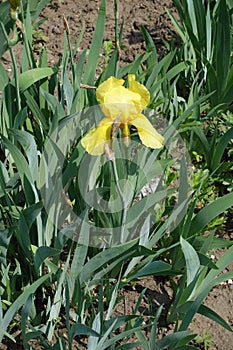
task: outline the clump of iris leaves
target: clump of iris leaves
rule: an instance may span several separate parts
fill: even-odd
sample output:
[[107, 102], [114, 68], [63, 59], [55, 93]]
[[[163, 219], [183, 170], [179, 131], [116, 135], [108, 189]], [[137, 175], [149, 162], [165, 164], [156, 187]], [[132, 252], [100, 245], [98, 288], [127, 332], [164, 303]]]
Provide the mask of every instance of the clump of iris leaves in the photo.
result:
[[[146, 51], [124, 66], [121, 61], [123, 23], [115, 0], [115, 35], [110, 42], [103, 42], [106, 17], [106, 0], [101, 0], [92, 45], [77, 55], [85, 28], [76, 39], [69, 34], [69, 23], [65, 20], [64, 35], [64, 47], [61, 58], [53, 67], [49, 66], [45, 46], [38, 57], [35, 41], [40, 35], [40, 12], [49, 1], [21, 1], [13, 17], [8, 0], [0, 3], [0, 56], [9, 51], [12, 62], [11, 75], [0, 62], [0, 274], [0, 341], [7, 344], [17, 343], [18, 348], [31, 349], [38, 345], [40, 349], [135, 349], [195, 349], [195, 335], [189, 329], [194, 316], [199, 313], [215, 321], [230, 332], [231, 328], [224, 319], [202, 303], [213, 287], [233, 277], [233, 271], [224, 269], [233, 261], [232, 240], [221, 238], [221, 232], [226, 232], [232, 217], [233, 194], [232, 189], [233, 90], [232, 39], [233, 10], [231, 0], [201, 1], [173, 0], [179, 17], [179, 22], [166, 10], [179, 36], [179, 41], [164, 42], [164, 50], [158, 55], [155, 45], [148, 31], [142, 25], [141, 30], [146, 46]], [[126, 215], [131, 231], [138, 230], [135, 238], [109, 247], [85, 244], [88, 234], [82, 224], [78, 228], [78, 235], [85, 238], [81, 241], [73, 239], [50, 220], [57, 210], [44, 204], [39, 175], [42, 167], [47, 180], [55, 181], [53, 177], [59, 164], [55, 160], [64, 139], [44, 158], [43, 153], [54, 131], [60, 130], [73, 118], [88, 131], [94, 126], [87, 112], [79, 112], [96, 105], [95, 90], [88, 87], [97, 86], [111, 76], [126, 79], [128, 74], [135, 74], [137, 80], [150, 91], [151, 122], [156, 122], [158, 116], [167, 122], [163, 132], [168, 143], [178, 132], [189, 157], [190, 165], [182, 157], [178, 167], [168, 147], [144, 154], [143, 150], [137, 154], [148, 178], [152, 180], [158, 165], [163, 171], [163, 178], [156, 190], [146, 196], [140, 194], [145, 182], [142, 175], [133, 168], [128, 175], [136, 187]], [[64, 156], [60, 174], [64, 188], [63, 194], [67, 204], [79, 216], [83, 216], [92, 224], [112, 228], [119, 218], [113, 212], [106, 215], [85, 203], [81, 195], [83, 188], [90, 186], [88, 177], [79, 182], [76, 177], [86, 151], [80, 146], [81, 135]], [[168, 282], [172, 293], [169, 310], [163, 304], [154, 306], [148, 297], [146, 289], [136, 289], [145, 276]], [[111, 198], [111, 192], [116, 193], [116, 184], [107, 163], [93, 162], [95, 188], [104, 189], [106, 198]], [[137, 291], [137, 303], [133, 305], [131, 314], [122, 314], [116, 311], [122, 301], [121, 292], [130, 288]], [[170, 328], [169, 334], [159, 335], [161, 315], [166, 315], [166, 323]], [[19, 63], [15, 57], [15, 45], [21, 41], [22, 58]], [[217, 262], [211, 261], [211, 253], [217, 249], [224, 251]], [[119, 176], [122, 166], [116, 162], [116, 170]], [[145, 198], [149, 200], [150, 205], [144, 206]], [[163, 186], [169, 187], [170, 191], [163, 191]], [[137, 225], [138, 216], [144, 217]]]

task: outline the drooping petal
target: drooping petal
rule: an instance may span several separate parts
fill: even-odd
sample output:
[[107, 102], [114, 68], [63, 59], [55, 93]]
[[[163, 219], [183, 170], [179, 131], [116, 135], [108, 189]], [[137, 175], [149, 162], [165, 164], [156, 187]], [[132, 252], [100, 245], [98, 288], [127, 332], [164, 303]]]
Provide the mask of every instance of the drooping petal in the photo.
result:
[[135, 126], [137, 128], [139, 136], [141, 140], [141, 142], [146, 146], [155, 149], [161, 148], [163, 143], [164, 137], [157, 132], [154, 128], [150, 122], [144, 115], [141, 114], [136, 116], [136, 117], [132, 119], [131, 124]]
[[146, 87], [142, 84], [138, 83], [140, 82], [135, 81], [135, 75], [133, 74], [129, 74], [128, 77], [129, 90], [136, 93], [140, 95], [141, 99], [140, 101], [141, 109], [145, 108], [149, 103], [150, 99], [150, 94]]
[[114, 77], [111, 77], [107, 79], [107, 80], [100, 84], [96, 90], [96, 97], [99, 103], [102, 104], [106, 103], [104, 99], [105, 99], [106, 94], [110, 92], [115, 88], [121, 87], [124, 83], [124, 80], [122, 79], [118, 79]]
[[82, 138], [81, 143], [88, 153], [92, 155], [100, 155], [104, 153], [105, 149], [105, 144], [110, 140], [110, 136], [112, 124], [112, 120], [109, 118], [104, 118], [99, 124], [96, 128], [92, 129], [87, 135]]

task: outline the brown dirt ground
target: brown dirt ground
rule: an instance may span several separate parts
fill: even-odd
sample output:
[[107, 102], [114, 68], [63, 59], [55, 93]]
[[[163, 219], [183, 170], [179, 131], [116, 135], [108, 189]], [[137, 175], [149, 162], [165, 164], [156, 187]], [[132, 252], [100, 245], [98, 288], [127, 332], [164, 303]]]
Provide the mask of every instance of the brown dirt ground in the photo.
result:
[[[149, 31], [153, 38], [159, 52], [162, 53], [165, 49], [163, 40], [170, 40], [172, 36], [177, 37], [171, 22], [166, 13], [165, 6], [175, 15], [175, 10], [170, 0], [166, 1], [162, 0], [149, 0], [139, 1], [126, 0], [124, 1], [119, 1], [119, 24], [124, 17], [123, 43], [125, 47], [122, 51], [121, 56], [122, 64], [133, 61], [137, 55], [145, 51], [145, 44], [142, 36], [140, 32], [140, 25], [143, 24]], [[63, 34], [64, 30], [63, 19], [64, 15], [68, 22], [72, 39], [76, 41], [84, 23], [85, 25], [85, 34], [79, 48], [79, 52], [89, 47], [93, 36], [99, 5], [99, 0], [85, 0], [81, 1], [73, 0], [63, 0], [61, 1], [52, 1], [43, 12], [41, 17], [47, 19], [45, 23], [41, 26], [41, 32], [45, 38], [45, 42], [47, 49], [49, 63], [53, 65], [61, 55], [63, 46]], [[171, 291], [166, 284], [151, 277], [143, 279], [137, 283], [137, 288], [128, 288], [122, 291], [124, 298], [124, 303], [120, 305], [117, 311], [120, 314], [124, 312], [130, 314], [134, 307], [143, 288], [147, 287], [147, 292], [143, 301], [143, 310], [148, 306], [148, 300], [152, 301], [152, 304], [157, 305], [163, 304], [167, 306], [170, 304], [172, 296]], [[208, 319], [198, 315], [197, 314], [191, 327], [194, 332], [202, 336], [204, 330], [211, 336], [212, 346], [208, 349], [215, 350], [233, 350], [232, 334]], [[205, 304], [212, 308], [218, 313], [233, 327], [233, 285], [228, 282], [213, 289], [205, 300]], [[113, 0], [107, 0], [107, 16], [105, 34], [104, 40], [114, 40], [114, 23]], [[8, 345], [0, 344], [0, 349], [4, 350], [23, 349], [18, 343], [15, 347], [12, 343]], [[9, 55], [5, 54], [1, 60], [10, 73], [11, 65]], [[169, 330], [164, 323], [164, 316], [160, 323], [159, 333], [165, 335]], [[20, 59], [20, 46], [17, 46], [15, 50], [18, 58]], [[43, 44], [39, 40], [37, 48], [39, 51]], [[85, 349], [85, 344], [82, 348], [79, 344], [78, 349]], [[233, 239], [232, 232], [228, 238]], [[203, 345], [200, 345], [200, 349], [204, 349]], [[233, 269], [233, 265], [229, 268]]]

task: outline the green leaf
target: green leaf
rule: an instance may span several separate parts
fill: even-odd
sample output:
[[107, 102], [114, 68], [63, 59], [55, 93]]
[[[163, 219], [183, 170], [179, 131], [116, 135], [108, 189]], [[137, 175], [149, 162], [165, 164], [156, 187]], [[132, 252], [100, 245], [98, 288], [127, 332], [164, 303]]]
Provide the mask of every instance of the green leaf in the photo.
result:
[[67, 114], [70, 114], [71, 112], [72, 106], [74, 95], [74, 91], [71, 83], [68, 76], [67, 72], [64, 73], [63, 82], [63, 87], [66, 101], [67, 107]]
[[76, 84], [75, 88], [78, 89], [80, 88], [81, 79], [83, 72], [85, 60], [86, 54], [86, 50], [83, 50], [83, 51], [80, 56], [76, 65], [75, 72], [75, 84]]
[[201, 147], [203, 152], [205, 156], [205, 160], [206, 160], [208, 166], [210, 166], [211, 162], [211, 151], [212, 151], [209, 143], [207, 137], [206, 137], [204, 132], [201, 127], [197, 126], [192, 128], [193, 132], [195, 133], [198, 138], [200, 142], [200, 147]]
[[80, 282], [81, 284], [88, 281], [94, 274], [98, 269], [103, 269], [107, 263], [111, 261], [116, 260], [119, 256], [124, 255], [129, 251], [132, 250], [132, 251], [136, 249], [136, 243], [135, 241], [131, 241], [131, 242], [107, 249], [103, 251], [96, 255], [85, 264], [81, 272], [80, 277]]
[[[120, 333], [114, 336], [111, 337], [110, 338], [108, 333], [111, 333], [108, 331], [112, 331], [110, 327], [108, 330], [104, 335], [98, 344], [96, 348], [96, 350], [104, 350], [114, 345], [120, 340], [124, 338], [128, 337], [132, 334], [136, 333], [137, 331], [141, 330], [141, 327], [137, 327], [130, 329]], [[101, 340], [103, 339], [104, 341]], [[114, 324], [113, 325], [114, 327]], [[104, 337], [106, 338], [103, 338]]]
[[181, 62], [179, 63], [173, 67], [166, 73], [165, 78], [170, 81], [171, 80], [175, 77], [180, 73], [183, 71], [187, 70], [188, 66], [187, 62]]
[[51, 109], [53, 116], [57, 118], [59, 120], [65, 116], [65, 112], [62, 105], [56, 97], [46, 91], [41, 89], [40, 91], [42, 96], [43, 96], [45, 100], [48, 104]]
[[[94, 319], [92, 323], [92, 329], [96, 332], [101, 332], [101, 320], [102, 322], [100, 315], [101, 317], [100, 312], [99, 312]], [[88, 340], [88, 349], [95, 349], [98, 344], [99, 337], [95, 336], [90, 336]]]
[[227, 322], [219, 315], [214, 311], [208, 307], [204, 305], [201, 305], [198, 310], [198, 313], [213, 320], [214, 321], [219, 324], [223, 327], [229, 331], [233, 332], [233, 330]]
[[47, 4], [51, 2], [51, 0], [30, 0], [30, 6], [32, 21], [34, 22], [39, 16], [41, 12]]
[[118, 55], [118, 51], [115, 49], [112, 53], [109, 62], [104, 70], [102, 74], [99, 82], [97, 83], [100, 83], [106, 80], [111, 76], [116, 76], [117, 69]]
[[70, 257], [70, 253], [69, 253], [63, 269], [62, 269], [56, 284], [56, 291], [53, 302], [49, 314], [49, 320], [47, 330], [47, 334], [48, 340], [52, 341], [51, 340], [53, 336], [54, 331], [56, 324], [55, 320], [56, 321], [59, 315], [62, 304], [62, 293], [66, 278], [67, 270], [69, 265]]
[[204, 49], [204, 44], [206, 41], [206, 18], [204, 5], [203, 1], [191, 1], [192, 4], [193, 2], [195, 13], [196, 26], [198, 41], [201, 48], [203, 46]]
[[166, 8], [166, 11], [171, 20], [171, 21], [177, 32], [181, 38], [184, 43], [186, 39], [185, 38], [185, 34], [184, 30], [177, 20], [170, 11]]
[[[126, 261], [128, 261], [133, 258], [139, 256], [143, 258], [144, 257], [149, 256], [154, 257], [154, 253], [153, 251], [137, 245], [135, 243], [134, 249], [130, 249], [125, 252], [124, 254], [120, 255], [115, 259], [110, 262], [105, 268], [100, 270], [94, 275], [93, 279], [90, 283], [91, 285], [100, 281], [107, 275], [113, 271], [116, 266], [118, 271], [119, 271], [119, 266]], [[134, 243], [139, 241], [135, 240]], [[126, 273], [125, 276], [127, 276]], [[126, 282], [121, 282], [124, 283]]]
[[36, 251], [36, 253], [34, 259], [34, 266], [36, 271], [38, 270], [40, 266], [44, 261], [47, 258], [51, 256], [55, 256], [60, 254], [60, 251], [57, 249], [45, 246], [40, 246]]
[[25, 91], [27, 89], [36, 82], [45, 78], [49, 76], [49, 75], [53, 75], [55, 73], [54, 69], [47, 67], [45, 68], [35, 68], [24, 72], [19, 75], [19, 87], [21, 92]]
[[27, 286], [23, 292], [14, 302], [7, 311], [3, 319], [2, 320], [0, 330], [0, 342], [1, 342], [6, 331], [16, 312], [24, 305], [31, 294], [34, 294], [38, 287], [42, 285], [51, 275], [50, 273], [44, 276], [43, 276], [29, 286]]
[[207, 275], [202, 281], [201, 283], [196, 289], [192, 295], [192, 299], [196, 299], [192, 303], [185, 315], [183, 319], [182, 323], [179, 329], [184, 331], [188, 327], [194, 316], [198, 311], [204, 299], [212, 288], [228, 279], [233, 278], [233, 271], [229, 271], [223, 274], [222, 275], [222, 271], [233, 261], [232, 255], [233, 257], [233, 246], [230, 247], [222, 256], [216, 264], [219, 269], [211, 269]]
[[105, 24], [106, 16], [106, 4], [105, 0], [102, 0], [100, 5], [98, 17], [95, 30], [92, 41], [89, 53], [88, 61], [87, 62], [83, 80], [83, 84], [84, 83], [92, 85], [94, 84], [96, 69], [100, 55], [100, 52], [102, 44], [104, 33]]
[[193, 219], [190, 226], [189, 235], [190, 236], [202, 231], [207, 224], [216, 217], [223, 212], [229, 208], [233, 205], [233, 193], [229, 193], [229, 194], [217, 199], [213, 202], [212, 202], [202, 209]]
[[171, 270], [171, 265], [162, 261], [153, 261], [145, 266], [135, 274], [129, 278], [131, 279], [135, 279], [140, 277], [147, 276], [152, 275], [150, 276], [160, 275], [158, 276], [164, 275], [168, 275]]
[[5, 87], [8, 83], [9, 82], [9, 78], [7, 73], [1, 62], [0, 63], [0, 78], [1, 76], [0, 83], [0, 91], [3, 91]]
[[3, 136], [1, 136], [2, 139], [6, 147], [7, 147], [11, 154], [15, 162], [17, 169], [18, 172], [22, 182], [24, 182], [24, 176], [26, 176], [26, 177], [30, 183], [33, 183], [33, 178], [32, 176], [30, 167], [27, 161], [20, 150], [16, 147], [13, 143]]
[[23, 147], [27, 156], [30, 169], [33, 178], [33, 182], [37, 180], [38, 170], [38, 154], [36, 143], [32, 135], [27, 132], [23, 130], [10, 129], [9, 133], [14, 136], [15, 141], [18, 141]]
[[31, 294], [24, 305], [23, 306], [21, 314], [22, 317], [21, 322], [22, 336], [23, 340], [24, 348], [27, 348], [26, 341], [25, 342], [25, 337], [27, 333], [28, 329], [27, 330], [27, 325], [28, 319], [31, 315], [30, 314], [33, 308], [35, 310], [33, 303], [33, 298], [32, 294]]
[[[11, 23], [11, 19], [9, 15], [9, 11], [10, 7], [8, 2], [6, 1], [4, 1], [0, 3], [0, 21], [4, 27], [7, 33], [9, 33], [12, 26]], [[8, 46], [7, 40], [4, 34], [1, 25], [0, 28], [0, 44], [1, 42], [0, 49], [0, 57], [2, 57], [2, 56], [6, 50], [7, 50]]]
[[230, 129], [225, 133], [223, 135], [218, 142], [215, 148], [214, 147], [214, 152], [211, 165], [212, 165], [212, 171], [214, 171], [218, 166], [219, 165], [224, 152], [228, 144], [233, 138], [233, 127]]
[[150, 53], [150, 55], [147, 61], [147, 65], [150, 69], [154, 67], [158, 62], [157, 53], [156, 48], [154, 42], [152, 38], [148, 32], [142, 24], [140, 27], [140, 28], [146, 44], [147, 53]]
[[166, 336], [157, 342], [157, 345], [158, 349], [162, 349], [167, 348], [168, 345], [172, 350], [172, 348], [175, 349], [175, 347], [174, 345], [180, 340], [189, 335], [190, 335], [191, 331], [186, 331], [188, 330], [184, 331], [175, 332], [171, 334], [166, 335]]
[[85, 325], [80, 323], [75, 323], [77, 324], [72, 325], [71, 330], [71, 335], [72, 339], [77, 335], [84, 335], [96, 337], [100, 338], [101, 336], [100, 334], [93, 330], [89, 327]]
[[8, 247], [12, 236], [12, 234], [8, 229], [4, 229], [6, 230], [0, 231], [0, 264], [7, 266], [7, 259], [6, 259]]
[[21, 216], [24, 220], [28, 230], [30, 230], [31, 227], [36, 218], [42, 210], [43, 206], [42, 202], [39, 202], [35, 203], [31, 206], [27, 208], [24, 209], [21, 213], [20, 218]]
[[33, 205], [32, 206], [25, 209], [20, 213], [19, 224], [19, 232], [18, 229], [15, 233], [15, 234], [23, 250], [26, 257], [30, 260], [32, 259], [32, 249], [30, 235], [30, 229], [37, 216], [38, 216], [41, 211], [42, 207], [42, 203], [38, 202]]
[[45, 116], [38, 105], [36, 101], [30, 93], [26, 90], [24, 93], [28, 107], [30, 108], [36, 120], [39, 124], [41, 123], [44, 130], [47, 130], [48, 128], [48, 122]]
[[[207, 256], [198, 252], [198, 256], [200, 261], [200, 265], [205, 266], [212, 269], [217, 269], [216, 263], [215, 265], [214, 262]], [[206, 238], [208, 237], [203, 237]]]
[[[81, 245], [77, 244], [73, 257], [70, 269], [69, 277], [70, 281], [69, 282], [69, 290], [70, 296], [72, 299], [72, 303], [74, 304], [79, 302], [77, 293], [75, 293], [75, 288], [80, 286], [79, 285], [79, 276], [85, 263], [86, 258], [88, 250], [88, 244]], [[80, 237], [86, 234], [87, 241], [89, 242], [89, 231], [88, 233], [86, 229], [86, 225], [82, 225], [80, 229]]]
[[[218, 277], [217, 276], [229, 265], [233, 262], [233, 244], [221, 257], [216, 263], [216, 265], [218, 269], [211, 269], [197, 291], [198, 292], [202, 291], [206, 286], [210, 285], [213, 287], [222, 281], [226, 280], [227, 273], [223, 274]], [[230, 273], [233, 274], [232, 270]], [[217, 280], [220, 279], [220, 282]], [[233, 278], [231, 277], [230, 277], [228, 278]]]
[[231, 50], [231, 30], [230, 25], [229, 14], [225, 0], [219, 1], [218, 14], [216, 21], [216, 44], [215, 42], [216, 48], [216, 70], [218, 82], [218, 89], [221, 95], [224, 90], [226, 86], [229, 69]]
[[[230, 241], [225, 239], [217, 238], [213, 237], [213, 238], [209, 247], [209, 250], [219, 249], [229, 247], [233, 245], [233, 241]], [[197, 249], [198, 251], [204, 245], [206, 241], [206, 237], [200, 236], [195, 238], [195, 246]]]
[[150, 53], [146, 53], [148, 54], [143, 54], [136, 58], [135, 61], [130, 63], [126, 66], [121, 67], [118, 72], [118, 78], [123, 78], [128, 74], [137, 74], [140, 68], [140, 65], [146, 61], [150, 55]]
[[172, 189], [167, 189], [169, 190], [164, 190], [153, 193], [150, 194], [134, 204], [128, 211], [127, 214], [126, 222], [127, 224], [127, 228], [130, 228], [138, 222], [138, 219], [157, 203], [161, 201], [167, 197], [170, 194], [176, 190]]
[[181, 247], [185, 258], [186, 263], [187, 275], [187, 285], [189, 285], [193, 280], [197, 274], [200, 268], [200, 263], [199, 258], [197, 253], [190, 243], [189, 243], [184, 239], [183, 239], [181, 235], [180, 240]]

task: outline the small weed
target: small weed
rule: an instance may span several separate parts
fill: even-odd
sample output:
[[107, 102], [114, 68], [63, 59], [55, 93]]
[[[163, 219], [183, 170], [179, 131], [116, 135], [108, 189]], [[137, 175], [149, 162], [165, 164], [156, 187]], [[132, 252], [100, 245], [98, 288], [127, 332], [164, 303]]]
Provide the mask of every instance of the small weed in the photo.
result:
[[213, 343], [212, 339], [212, 335], [205, 329], [204, 329], [201, 336], [199, 335], [198, 335], [194, 338], [194, 342], [201, 347], [199, 348], [202, 349], [206, 350], [210, 349]]

